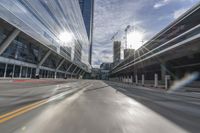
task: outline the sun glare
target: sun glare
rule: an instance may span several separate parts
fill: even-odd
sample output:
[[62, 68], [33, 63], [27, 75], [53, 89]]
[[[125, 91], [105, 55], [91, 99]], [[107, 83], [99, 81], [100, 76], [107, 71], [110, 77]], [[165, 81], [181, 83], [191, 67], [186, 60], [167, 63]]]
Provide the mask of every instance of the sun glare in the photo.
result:
[[72, 41], [73, 40], [73, 36], [68, 32], [62, 32], [59, 36], [59, 40], [63, 42], [64, 43], [68, 43]]
[[143, 38], [143, 34], [141, 32], [135, 31], [133, 32], [128, 33], [127, 38], [127, 42], [128, 46], [126, 47], [130, 48], [137, 49], [141, 46], [142, 46]]

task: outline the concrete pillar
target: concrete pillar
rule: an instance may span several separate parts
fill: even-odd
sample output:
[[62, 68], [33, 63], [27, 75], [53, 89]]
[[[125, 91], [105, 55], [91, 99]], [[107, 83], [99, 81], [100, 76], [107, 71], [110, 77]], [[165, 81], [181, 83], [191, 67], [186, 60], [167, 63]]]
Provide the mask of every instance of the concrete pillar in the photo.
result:
[[165, 64], [161, 64], [161, 80], [164, 81], [165, 81], [166, 69], [166, 68]]
[[130, 79], [130, 83], [133, 83], [133, 76], [131, 75]]
[[20, 31], [21, 30], [15, 29], [3, 42], [0, 47], [0, 56], [2, 54], [11, 43], [18, 35], [19, 35]]
[[143, 73], [142, 75], [142, 85], [144, 86], [145, 81], [145, 77]]
[[137, 86], [138, 83], [138, 75], [135, 75], [135, 82]]
[[31, 68], [30, 77], [31, 79], [32, 75], [32, 69], [34, 68]]
[[131, 81], [130, 83], [131, 79], [131, 76], [129, 74], [128, 78], [128, 82], [130, 85]]
[[155, 74], [154, 77], [154, 87], [158, 87], [158, 74]]
[[170, 75], [166, 75], [165, 78], [165, 89], [169, 89], [170, 85]]
[[22, 66], [20, 66], [20, 71], [19, 78], [21, 78], [22, 70]]
[[4, 71], [4, 78], [6, 78], [7, 68], [8, 64], [6, 64]]
[[15, 64], [13, 65], [12, 78], [14, 77], [15, 68]]
[[57, 78], [57, 70], [55, 70], [54, 80], [55, 79]]
[[25, 77], [27, 78], [28, 74], [28, 67], [26, 67], [26, 73]]

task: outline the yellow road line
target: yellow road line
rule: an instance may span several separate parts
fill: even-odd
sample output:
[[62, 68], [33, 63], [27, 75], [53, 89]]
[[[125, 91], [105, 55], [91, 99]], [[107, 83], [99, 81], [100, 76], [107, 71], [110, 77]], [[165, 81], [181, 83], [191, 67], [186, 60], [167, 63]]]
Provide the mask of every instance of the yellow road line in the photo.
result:
[[16, 110], [12, 111], [0, 116], [0, 124], [9, 120], [20, 115], [32, 110], [41, 106], [49, 102], [49, 99], [44, 99], [46, 100], [42, 100], [38, 102], [33, 103], [23, 107]]
[[33, 103], [20, 108], [5, 114], [0, 116], [0, 120], [1, 119], [8, 116], [18, 112], [25, 109], [40, 103], [44, 101], [42, 100], [43, 101], [35, 102]]
[[49, 101], [47, 100], [41, 100], [43, 101], [36, 102], [32, 104], [26, 106], [11, 112], [5, 114], [1, 116], [0, 117], [0, 123], [2, 123], [6, 121], [11, 119], [20, 115], [36, 108], [42, 105], [47, 103]]

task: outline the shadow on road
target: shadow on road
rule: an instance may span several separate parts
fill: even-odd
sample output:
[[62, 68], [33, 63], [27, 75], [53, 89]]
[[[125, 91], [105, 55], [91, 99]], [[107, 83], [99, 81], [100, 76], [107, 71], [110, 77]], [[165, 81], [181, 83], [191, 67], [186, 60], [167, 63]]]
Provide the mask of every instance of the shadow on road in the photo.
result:
[[[177, 125], [182, 128], [190, 132], [196, 132], [200, 130], [200, 125], [199, 127], [200, 120], [200, 116], [196, 116], [186, 110], [182, 109], [181, 112], [179, 108], [177, 111], [177, 108], [173, 106], [180, 105], [180, 104], [183, 105], [188, 106], [189, 109], [191, 106], [191, 104], [186, 102], [183, 99], [182, 102], [180, 98], [180, 100], [174, 100], [163, 97], [161, 100], [161, 97], [156, 98], [156, 97], [154, 96], [156, 95], [150, 96], [151, 94], [150, 92], [148, 97], [148, 95], [148, 91], [145, 90], [141, 90], [137, 88], [133, 89], [134, 88], [129, 88], [116, 86], [112, 83], [105, 81], [104, 83], [110, 86], [116, 90], [116, 92], [120, 92], [129, 97], [137, 101], [153, 111], [159, 114]], [[157, 104], [161, 101], [161, 102], [165, 102], [161, 104], [169, 103], [169, 102], [173, 102], [173, 103], [172, 107], [172, 108], [160, 105], [160, 104]], [[198, 105], [194, 105], [196, 109], [198, 107], [199, 110], [200, 108]], [[141, 92], [138, 93], [137, 94], [137, 90]], [[145, 93], [143, 94], [141, 93], [142, 91]], [[144, 94], [145, 94], [147, 94], [145, 97]], [[122, 88], [124, 89], [119, 89]], [[129, 95], [132, 94], [134, 95]], [[151, 98], [154, 97], [155, 97], [155, 98]], [[156, 93], [155, 91], [154, 93]]]

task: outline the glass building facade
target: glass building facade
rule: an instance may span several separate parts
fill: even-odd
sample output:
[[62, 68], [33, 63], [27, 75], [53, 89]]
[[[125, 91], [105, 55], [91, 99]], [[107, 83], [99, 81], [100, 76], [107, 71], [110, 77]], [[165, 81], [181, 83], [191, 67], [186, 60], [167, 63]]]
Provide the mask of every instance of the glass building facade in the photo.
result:
[[[6, 39], [10, 37], [16, 28], [21, 32], [10, 42], [8, 47], [1, 53], [0, 58], [0, 77], [31, 77], [32, 74], [34, 74], [38, 66], [38, 63], [41, 62], [48, 52], [48, 51], [52, 51], [51, 52], [47, 59], [43, 62], [39, 72], [43, 77], [54, 77], [56, 72], [58, 77], [62, 77], [66, 74], [66, 70], [68, 70], [75, 73], [81, 70], [90, 71], [89, 56], [89, 45], [90, 45], [86, 29], [79, 4], [78, 0], [13, 0], [1, 0], [0, 5], [0, 51], [3, 46], [3, 43], [7, 41]], [[76, 67], [80, 69], [72, 70]], [[62, 62], [62, 66], [58, 65]], [[59, 70], [55, 70], [59, 66]]]

